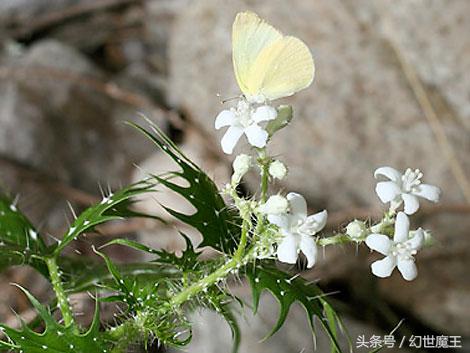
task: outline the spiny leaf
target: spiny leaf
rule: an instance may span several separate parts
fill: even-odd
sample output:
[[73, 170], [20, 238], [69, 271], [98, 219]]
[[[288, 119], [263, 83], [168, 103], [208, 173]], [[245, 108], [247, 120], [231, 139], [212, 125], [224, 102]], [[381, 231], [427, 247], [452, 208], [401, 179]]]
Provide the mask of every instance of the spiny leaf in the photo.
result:
[[232, 338], [233, 344], [232, 349], [232, 353], [238, 352], [239, 347], [241, 338], [240, 333], [240, 329], [237, 321], [235, 315], [233, 315], [232, 310], [224, 297], [226, 293], [221, 293], [224, 295], [218, 297], [223, 298], [223, 302], [219, 300], [211, 300], [211, 304], [213, 309], [223, 317], [229, 326], [232, 334]]
[[[115, 281], [113, 277], [110, 273], [106, 265], [102, 263], [85, 263], [82, 261], [71, 261], [69, 265], [63, 266], [61, 264], [61, 268], [64, 273], [64, 286], [68, 292], [80, 292], [92, 290], [101, 289], [99, 286], [111, 286]], [[181, 277], [181, 272], [174, 268], [170, 267], [164, 267], [156, 263], [149, 262], [145, 263], [137, 263], [115, 264], [122, 277], [144, 283], [145, 282], [154, 283], [164, 278], [169, 279]]]
[[170, 265], [175, 267], [182, 271], [194, 271], [198, 269], [200, 262], [198, 262], [198, 258], [199, 254], [195, 252], [194, 248], [191, 241], [188, 236], [183, 233], [180, 233], [186, 243], [186, 247], [181, 256], [177, 256], [176, 254], [168, 252], [163, 249], [158, 250], [146, 246], [140, 243], [127, 239], [114, 239], [103, 246], [108, 246], [113, 244], [126, 246], [137, 250], [146, 252], [157, 256], [157, 258], [151, 262]]
[[54, 255], [59, 255], [62, 250], [73, 240], [83, 233], [89, 231], [98, 225], [109, 221], [133, 217], [151, 217], [151, 216], [133, 211], [129, 208], [134, 202], [134, 197], [150, 191], [154, 184], [148, 181], [142, 181], [124, 188], [106, 197], [99, 203], [85, 210], [79, 216], [73, 223], [61, 241], [54, 250]]
[[107, 353], [112, 345], [112, 342], [99, 332], [99, 310], [96, 306], [93, 322], [87, 332], [82, 334], [75, 332], [73, 326], [65, 327], [57, 323], [47, 308], [44, 306], [25, 289], [18, 286], [26, 295], [45, 324], [45, 330], [41, 333], [37, 333], [32, 330], [22, 322], [22, 327], [18, 330], [13, 329], [5, 325], [0, 324], [0, 327], [7, 337], [8, 340], [0, 341], [0, 348], [8, 349], [15, 352], [36, 353], [52, 352], [53, 353]]
[[42, 262], [35, 259], [33, 255], [40, 256], [46, 254], [47, 248], [43, 240], [28, 219], [22, 214], [8, 197], [0, 193], [0, 270], [12, 265], [29, 264], [36, 268], [43, 274], [47, 274], [47, 270]]
[[[154, 176], [162, 184], [183, 197], [196, 208], [196, 212], [190, 215], [184, 214], [167, 207], [163, 206], [169, 213], [181, 221], [197, 229], [203, 235], [203, 240], [199, 247], [210, 246], [217, 250], [227, 253], [231, 253], [236, 247], [240, 232], [239, 220], [233, 211], [228, 208], [219, 193], [216, 185], [205, 173], [180, 151], [176, 145], [156, 126], [151, 125], [152, 132], [138, 125], [130, 124], [140, 131], [158, 146], [164, 152], [177, 163], [181, 170], [168, 173], [166, 177], [162, 176]], [[175, 177], [183, 178], [190, 186], [181, 186], [171, 180]]]
[[317, 317], [325, 331], [327, 333], [336, 352], [341, 352], [337, 339], [337, 334], [334, 323], [328, 321], [331, 318], [336, 318], [331, 308], [324, 298], [325, 294], [315, 285], [309, 284], [302, 278], [298, 276], [293, 277], [269, 264], [259, 265], [252, 268], [247, 268], [245, 274], [248, 278], [252, 289], [253, 305], [253, 312], [257, 312], [261, 294], [264, 290], [268, 290], [276, 298], [280, 305], [279, 317], [277, 323], [266, 337], [269, 337], [279, 330], [285, 321], [291, 305], [295, 302], [299, 302], [305, 310], [313, 332], [314, 334], [314, 318]]

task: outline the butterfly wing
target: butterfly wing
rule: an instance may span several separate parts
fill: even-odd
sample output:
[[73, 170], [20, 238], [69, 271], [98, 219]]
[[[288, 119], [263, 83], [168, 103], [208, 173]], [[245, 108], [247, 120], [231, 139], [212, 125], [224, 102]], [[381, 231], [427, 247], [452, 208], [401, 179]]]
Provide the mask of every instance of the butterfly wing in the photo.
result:
[[242, 12], [237, 15], [233, 24], [232, 35], [233, 62], [236, 79], [241, 90], [245, 95], [250, 96], [257, 95], [259, 87], [250, 77], [253, 71], [253, 67], [260, 53], [267, 47], [283, 38], [282, 34], [273, 27], [260, 18], [254, 12]]
[[302, 41], [297, 38], [291, 36], [287, 36], [263, 48], [250, 68], [250, 74], [247, 82], [247, 86], [252, 88], [255, 94], [260, 94], [270, 100], [289, 96], [307, 87], [312, 83], [314, 76], [314, 62], [309, 49]]

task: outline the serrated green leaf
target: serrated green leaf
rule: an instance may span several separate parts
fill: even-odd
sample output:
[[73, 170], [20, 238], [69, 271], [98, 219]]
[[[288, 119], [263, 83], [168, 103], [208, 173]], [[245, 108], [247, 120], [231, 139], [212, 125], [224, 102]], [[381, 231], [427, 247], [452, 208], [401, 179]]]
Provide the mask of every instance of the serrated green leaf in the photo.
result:
[[225, 303], [215, 303], [213, 300], [212, 303], [213, 309], [223, 317], [229, 326], [232, 334], [232, 353], [238, 352], [239, 347], [241, 339], [240, 329], [237, 321], [235, 315], [233, 315], [232, 311], [229, 305]]
[[95, 227], [106, 222], [121, 219], [133, 217], [149, 217], [158, 219], [160, 218], [136, 212], [129, 208], [135, 202], [134, 198], [144, 193], [150, 192], [154, 184], [149, 181], [142, 181], [124, 188], [106, 197], [99, 203], [88, 208], [77, 217], [61, 241], [56, 247], [54, 251], [54, 255], [59, 255], [63, 248], [80, 235], [91, 230]]
[[47, 308], [44, 306], [25, 289], [18, 286], [26, 295], [45, 324], [45, 330], [41, 333], [34, 332], [27, 326], [23, 322], [21, 329], [16, 330], [0, 323], [0, 327], [5, 334], [8, 340], [0, 341], [0, 348], [8, 349], [15, 352], [34, 353], [42, 353], [46, 352], [59, 353], [107, 353], [113, 342], [104, 336], [104, 334], [99, 332], [99, 328], [100, 324], [98, 307], [96, 307], [94, 318], [90, 328], [83, 334], [77, 333], [73, 327], [65, 327], [57, 323]]
[[[153, 176], [163, 185], [182, 196], [195, 207], [196, 212], [190, 215], [184, 214], [176, 211], [163, 205], [166, 210], [177, 219], [197, 229], [203, 235], [203, 240], [199, 247], [209, 246], [225, 253], [231, 253], [236, 248], [240, 234], [239, 220], [234, 212], [228, 208], [219, 193], [216, 185], [205, 173], [180, 151], [176, 145], [156, 126], [151, 125], [152, 131], [147, 130], [138, 125], [131, 124], [146, 136], [179, 165], [181, 171], [173, 171], [164, 176]], [[171, 180], [176, 177], [183, 178], [190, 186], [181, 186]]]
[[[109, 286], [114, 283], [114, 279], [108, 270], [105, 264], [101, 263], [86, 263], [83, 261], [72, 261], [69, 265], [61, 266], [63, 272], [64, 284], [66, 291], [73, 293], [94, 290], [100, 290], [100, 286]], [[119, 272], [124, 278], [134, 279], [139, 282], [149, 282], [154, 283], [163, 278], [171, 279], [181, 277], [181, 272], [175, 268], [169, 267], [164, 267], [159, 264], [149, 262], [147, 263], [137, 263], [115, 264]]]
[[39, 233], [35, 229], [28, 219], [22, 214], [8, 197], [0, 193], [0, 271], [9, 266], [25, 264], [31, 265], [44, 274], [48, 274], [45, 266], [42, 262], [37, 260], [33, 255], [40, 256], [46, 254], [47, 248]]
[[157, 256], [157, 258], [151, 262], [170, 265], [175, 267], [182, 271], [194, 271], [198, 269], [199, 265], [198, 258], [199, 254], [195, 251], [191, 241], [188, 236], [180, 232], [180, 235], [184, 238], [186, 245], [186, 249], [183, 251], [181, 256], [178, 256], [174, 253], [170, 253], [163, 249], [158, 250], [149, 247], [137, 242], [127, 239], [115, 239], [105, 244], [103, 247], [111, 245], [121, 245], [129, 247], [133, 249], [146, 252]]
[[292, 276], [276, 268], [269, 263], [264, 265], [258, 265], [253, 268], [247, 268], [245, 274], [249, 280], [252, 289], [253, 305], [253, 310], [256, 314], [259, 305], [261, 293], [265, 290], [269, 291], [276, 298], [280, 305], [278, 321], [266, 338], [271, 336], [280, 329], [285, 321], [291, 305], [296, 302], [300, 303], [305, 310], [313, 333], [314, 333], [314, 319], [318, 318], [326, 333], [327, 333], [336, 352], [341, 352], [337, 339], [337, 334], [333, 329], [333, 323], [329, 323], [329, 316], [333, 315], [331, 311], [325, 313], [325, 308], [330, 309], [324, 298], [324, 293], [315, 285], [309, 284], [302, 278], [298, 276]]

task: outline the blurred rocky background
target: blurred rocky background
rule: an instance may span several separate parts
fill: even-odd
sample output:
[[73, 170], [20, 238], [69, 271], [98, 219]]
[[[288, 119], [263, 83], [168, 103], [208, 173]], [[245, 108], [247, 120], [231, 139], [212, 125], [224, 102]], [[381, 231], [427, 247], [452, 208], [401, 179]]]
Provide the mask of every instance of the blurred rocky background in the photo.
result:
[[[101, 197], [101, 191], [116, 188], [151, 172], [165, 171], [173, 165], [146, 140], [122, 122], [142, 120], [141, 113], [155, 122], [221, 185], [230, 176], [230, 159], [219, 152], [220, 133], [213, 129], [214, 116], [223, 108], [219, 100], [239, 95], [232, 71], [230, 33], [234, 15], [240, 10], [251, 9], [285, 32], [303, 39], [313, 52], [317, 68], [314, 86], [284, 101], [294, 106], [295, 117], [290, 127], [277, 134], [272, 151], [290, 166], [290, 176], [277, 188], [304, 193], [313, 209], [327, 208], [330, 213], [329, 231], [338, 230], [354, 217], [379, 216], [381, 206], [374, 192], [373, 170], [380, 165], [421, 168], [428, 182], [441, 186], [444, 191], [441, 205], [428, 205], [417, 219], [421, 225], [432, 230], [438, 244], [418, 255], [419, 276], [413, 283], [404, 282], [399, 275], [380, 281], [369, 273], [372, 256], [363, 248], [326, 249], [319, 265], [302, 275], [322, 285], [344, 317], [352, 337], [388, 334], [404, 318], [398, 332], [403, 335], [461, 335], [465, 351], [470, 351], [470, 216], [470, 75], [470, 3], [466, 0], [341, 0], [293, 1], [273, 0], [1, 0], [0, 5], [0, 186], [11, 195], [18, 195], [19, 205], [43, 232], [59, 237], [71, 216], [66, 202], [78, 211]], [[267, 294], [259, 317], [253, 318], [248, 310], [239, 314], [244, 333], [241, 352], [309, 352], [313, 350], [309, 329], [301, 314], [293, 310], [285, 328], [268, 341], [259, 342], [276, 318], [277, 306]], [[178, 223], [168, 227], [141, 221], [112, 226], [75, 244], [76, 252], [91, 256], [90, 243], [106, 241], [115, 236], [127, 236], [176, 252], [184, 245], [175, 232]], [[11, 269], [0, 277], [0, 322], [16, 322], [11, 307], [27, 321], [33, 318], [27, 302], [7, 283], [23, 283], [43, 300], [51, 294], [47, 285], [28, 270]], [[196, 313], [195, 340], [186, 351], [195, 353], [230, 352], [230, 330], [210, 313]], [[256, 174], [246, 178], [246, 192], [257, 192]], [[120, 250], [113, 256], [123, 261], [135, 260], [136, 254]], [[164, 193], [160, 198], [183, 210], [188, 206]], [[155, 213], [163, 213], [151, 198], [140, 206]], [[76, 297], [77, 309], [89, 315], [85, 298]], [[327, 343], [320, 334], [317, 343], [318, 352], [328, 352]], [[236, 283], [234, 290], [247, 297], [247, 287]], [[153, 352], [166, 350], [155, 345]]]

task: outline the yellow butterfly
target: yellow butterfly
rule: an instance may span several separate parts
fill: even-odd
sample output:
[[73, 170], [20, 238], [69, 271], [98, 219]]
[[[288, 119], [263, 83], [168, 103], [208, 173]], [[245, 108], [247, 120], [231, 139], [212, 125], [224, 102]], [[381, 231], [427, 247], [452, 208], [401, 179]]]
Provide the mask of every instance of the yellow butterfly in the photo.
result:
[[241, 90], [249, 102], [261, 103], [265, 101], [289, 96], [307, 87], [312, 83], [314, 76], [314, 62], [308, 47], [300, 39], [290, 36], [286, 36], [252, 12], [242, 12], [237, 14], [233, 24], [232, 37], [233, 62], [236, 79]]

